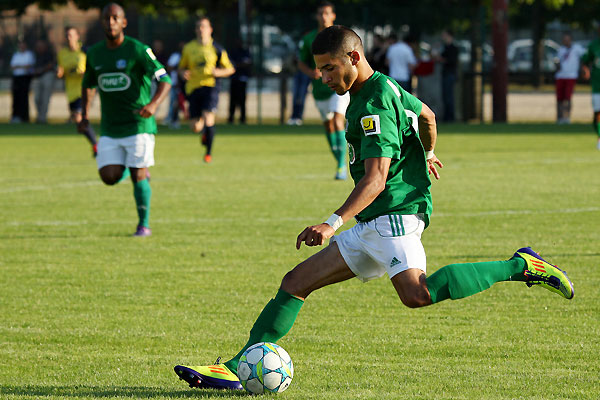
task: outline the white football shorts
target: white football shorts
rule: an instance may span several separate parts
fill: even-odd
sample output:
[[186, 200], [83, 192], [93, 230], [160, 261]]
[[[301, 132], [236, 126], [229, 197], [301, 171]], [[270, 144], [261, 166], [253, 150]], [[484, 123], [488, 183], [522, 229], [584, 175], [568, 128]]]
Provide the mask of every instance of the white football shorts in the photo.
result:
[[596, 112], [600, 112], [600, 93], [592, 93], [592, 103], [593, 111]]
[[348, 91], [345, 94], [341, 96], [334, 93], [329, 99], [321, 100], [315, 100], [315, 103], [320, 115], [323, 122], [327, 121], [332, 119], [335, 112], [340, 114], [345, 115], [346, 110], [350, 101], [350, 96]]
[[155, 162], [154, 159], [155, 135], [146, 133], [139, 134], [120, 138], [114, 138], [106, 136], [101, 136], [98, 142], [98, 147], [96, 159], [98, 170], [107, 165], [121, 165], [134, 168], [143, 168], [153, 166]]
[[365, 223], [359, 222], [353, 227], [333, 237], [330, 242], [336, 242], [341, 254], [351, 271], [363, 282], [383, 276], [386, 272], [390, 278], [410, 268], [417, 268], [426, 273], [426, 255], [420, 238], [425, 226], [422, 214], [414, 215], [384, 215]]

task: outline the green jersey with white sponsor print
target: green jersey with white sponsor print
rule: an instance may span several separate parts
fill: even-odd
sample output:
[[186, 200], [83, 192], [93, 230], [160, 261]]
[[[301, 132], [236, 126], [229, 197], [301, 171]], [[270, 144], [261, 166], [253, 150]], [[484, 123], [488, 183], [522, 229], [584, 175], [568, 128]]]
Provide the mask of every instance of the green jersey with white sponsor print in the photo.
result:
[[[305, 35], [302, 39], [302, 44], [300, 50], [300, 60], [306, 64], [312, 69], [316, 69], [316, 64], [312, 52], [312, 44], [319, 31], [315, 29]], [[315, 100], [326, 100], [336, 93], [322, 82], [321, 78], [312, 80], [312, 92]]]
[[170, 82], [170, 79], [161, 63], [159, 63], [149, 47], [135, 39], [125, 36], [123, 43], [119, 47], [112, 49], [107, 47], [106, 41], [99, 42], [91, 47], [87, 52], [87, 63], [82, 85], [85, 88], [97, 88], [100, 96], [101, 104], [101, 135], [117, 138], [131, 136], [140, 133], [156, 133], [156, 122], [154, 117], [144, 118], [136, 112], [151, 101], [151, 80], [155, 78], [161, 81]]
[[584, 64], [589, 64], [591, 71], [591, 84], [593, 93], [600, 93], [600, 39], [596, 39], [590, 43], [585, 54], [582, 56], [581, 61]]
[[429, 217], [432, 211], [431, 186], [424, 150], [418, 134], [418, 116], [421, 112], [422, 104], [418, 99], [405, 91], [392, 79], [378, 72], [374, 73], [359, 91], [351, 96], [351, 100], [346, 112], [347, 125], [346, 136], [349, 148], [350, 172], [355, 184], [365, 175], [364, 161], [368, 158], [389, 157], [391, 161], [385, 188], [373, 202], [356, 216], [358, 221], [365, 222], [382, 215], [391, 215], [424, 214], [425, 225], [429, 225]]

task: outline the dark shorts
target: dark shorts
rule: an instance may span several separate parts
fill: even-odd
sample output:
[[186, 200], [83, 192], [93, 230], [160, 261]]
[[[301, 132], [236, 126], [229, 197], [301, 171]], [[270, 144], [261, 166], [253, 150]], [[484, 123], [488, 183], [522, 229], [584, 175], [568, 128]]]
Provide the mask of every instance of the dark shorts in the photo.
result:
[[219, 92], [218, 88], [214, 87], [201, 87], [196, 89], [188, 96], [189, 106], [189, 117], [193, 119], [201, 117], [203, 111], [208, 111], [212, 112], [216, 111], [218, 102]]
[[72, 112], [82, 113], [82, 102], [81, 98], [77, 98], [77, 99], [69, 103], [69, 110]]
[[556, 93], [557, 101], [571, 100], [574, 89], [576, 83], [576, 79], [556, 79]]

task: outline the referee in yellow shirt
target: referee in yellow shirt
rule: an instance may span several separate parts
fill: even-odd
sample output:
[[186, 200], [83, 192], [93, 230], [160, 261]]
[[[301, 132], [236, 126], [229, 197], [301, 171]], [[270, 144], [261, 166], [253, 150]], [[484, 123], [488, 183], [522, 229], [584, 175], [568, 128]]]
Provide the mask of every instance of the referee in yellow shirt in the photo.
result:
[[[69, 103], [70, 115], [70, 121], [78, 124], [82, 118], [81, 86], [86, 64], [86, 55], [81, 49], [80, 36], [77, 30], [73, 27], [66, 27], [65, 32], [68, 46], [61, 49], [58, 54], [58, 61], [57, 78], [64, 78], [66, 95]], [[83, 133], [92, 145], [94, 156], [96, 156], [97, 150], [97, 141], [95, 133], [90, 124], [84, 133]]]
[[191, 128], [194, 133], [199, 133], [204, 129], [201, 141], [206, 148], [206, 153], [203, 160], [209, 164], [212, 160], [211, 153], [215, 132], [215, 113], [217, 109], [219, 90], [218, 78], [228, 77], [235, 73], [235, 69], [230, 61], [226, 52], [221, 46], [213, 42], [212, 35], [213, 30], [209, 17], [201, 17], [196, 24], [196, 38], [184, 46], [179, 67], [180, 74], [186, 81], [185, 90], [189, 103], [189, 111]]

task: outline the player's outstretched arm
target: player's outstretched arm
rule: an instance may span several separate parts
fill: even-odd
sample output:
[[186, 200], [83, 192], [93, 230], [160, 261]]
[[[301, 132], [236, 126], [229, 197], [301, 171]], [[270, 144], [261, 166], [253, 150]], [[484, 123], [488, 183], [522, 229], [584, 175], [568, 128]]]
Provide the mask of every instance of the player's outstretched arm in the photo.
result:
[[358, 182], [346, 201], [330, 218], [327, 222], [305, 228], [297, 238], [296, 247], [298, 250], [303, 242], [308, 246], [316, 246], [323, 245], [325, 241], [333, 236], [336, 229], [370, 205], [384, 189], [385, 187], [391, 159], [382, 157], [376, 158], [369, 158], [364, 161], [365, 165], [365, 174], [362, 179]]
[[441, 162], [435, 155], [433, 151], [437, 140], [437, 126], [434, 112], [424, 103], [422, 103], [422, 110], [418, 118], [419, 126], [419, 135], [425, 151], [426, 153], [427, 162], [429, 173], [435, 175], [433, 176], [437, 179], [441, 178], [437, 170], [436, 165], [440, 168], [444, 167]]

